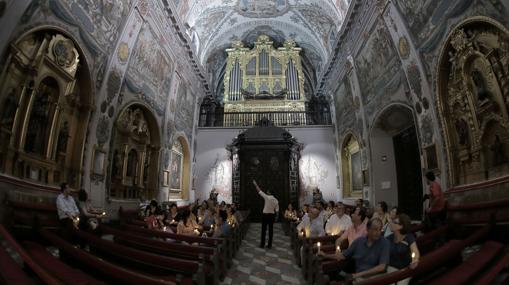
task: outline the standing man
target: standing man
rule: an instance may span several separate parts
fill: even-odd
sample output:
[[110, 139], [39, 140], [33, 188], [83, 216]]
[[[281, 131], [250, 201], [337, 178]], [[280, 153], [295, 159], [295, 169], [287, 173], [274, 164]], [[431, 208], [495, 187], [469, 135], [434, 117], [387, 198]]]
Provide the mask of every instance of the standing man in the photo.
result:
[[259, 194], [264, 200], [264, 204], [262, 220], [262, 225], [261, 240], [260, 247], [264, 249], [265, 243], [265, 237], [267, 224], [269, 228], [269, 235], [268, 244], [267, 248], [271, 248], [272, 244], [273, 234], [273, 225], [276, 215], [279, 210], [278, 201], [273, 195], [271, 195], [270, 191], [267, 191], [267, 194], [262, 191], [258, 185], [254, 179], [253, 183]]

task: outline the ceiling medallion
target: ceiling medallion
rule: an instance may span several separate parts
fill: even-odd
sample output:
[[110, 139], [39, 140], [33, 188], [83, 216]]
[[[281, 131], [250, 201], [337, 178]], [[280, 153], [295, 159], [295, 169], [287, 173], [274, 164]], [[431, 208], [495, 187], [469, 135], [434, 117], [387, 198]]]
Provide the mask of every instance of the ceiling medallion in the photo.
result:
[[126, 63], [129, 55], [129, 47], [127, 43], [125, 42], [121, 42], [118, 49], [118, 59], [119, 59], [121, 63]]
[[410, 50], [408, 40], [405, 38], [407, 37], [401, 37], [399, 40], [399, 46], [398, 44], [399, 50], [399, 52], [402, 59], [407, 59], [410, 53]]

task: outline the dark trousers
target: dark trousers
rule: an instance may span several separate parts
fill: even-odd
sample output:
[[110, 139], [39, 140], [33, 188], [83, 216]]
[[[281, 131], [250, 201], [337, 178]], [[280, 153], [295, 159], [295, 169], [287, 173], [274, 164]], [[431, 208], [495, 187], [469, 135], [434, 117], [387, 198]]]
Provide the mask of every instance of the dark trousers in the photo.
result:
[[273, 225], [275, 218], [275, 214], [267, 214], [263, 213], [262, 216], [262, 223], [261, 240], [260, 247], [264, 247], [265, 245], [265, 239], [267, 226], [268, 224], [269, 232], [268, 246], [269, 248], [272, 246], [273, 232]]

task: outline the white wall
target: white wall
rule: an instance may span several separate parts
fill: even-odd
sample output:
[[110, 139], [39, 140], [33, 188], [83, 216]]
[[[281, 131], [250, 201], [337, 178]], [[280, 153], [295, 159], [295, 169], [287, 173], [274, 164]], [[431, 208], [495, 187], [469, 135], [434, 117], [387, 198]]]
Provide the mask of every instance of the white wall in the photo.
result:
[[[336, 166], [335, 140], [332, 127], [303, 127], [299, 128], [288, 128], [289, 132], [303, 145], [302, 155], [299, 163], [301, 184], [300, 203], [307, 203], [312, 201], [311, 192], [314, 187], [318, 187], [322, 190], [324, 199], [337, 201], [341, 195], [336, 182], [337, 173]], [[197, 136], [196, 168], [197, 172], [195, 197], [201, 200], [208, 198], [211, 189], [215, 188], [219, 191], [218, 201], [231, 202], [231, 182], [232, 168], [228, 153], [225, 148], [243, 129], [207, 128], [199, 128]]]

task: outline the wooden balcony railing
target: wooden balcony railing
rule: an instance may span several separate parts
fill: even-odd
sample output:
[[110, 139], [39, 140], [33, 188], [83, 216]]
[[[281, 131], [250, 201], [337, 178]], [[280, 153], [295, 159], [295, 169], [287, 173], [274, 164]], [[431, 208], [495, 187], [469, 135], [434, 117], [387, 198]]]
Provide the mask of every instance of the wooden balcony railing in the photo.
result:
[[331, 115], [329, 111], [321, 112], [292, 112], [288, 111], [286, 112], [242, 112], [220, 113], [204, 113], [200, 114], [199, 123], [199, 127], [246, 127], [257, 126], [261, 120], [269, 120], [276, 126], [304, 126], [327, 125], [332, 125]]

